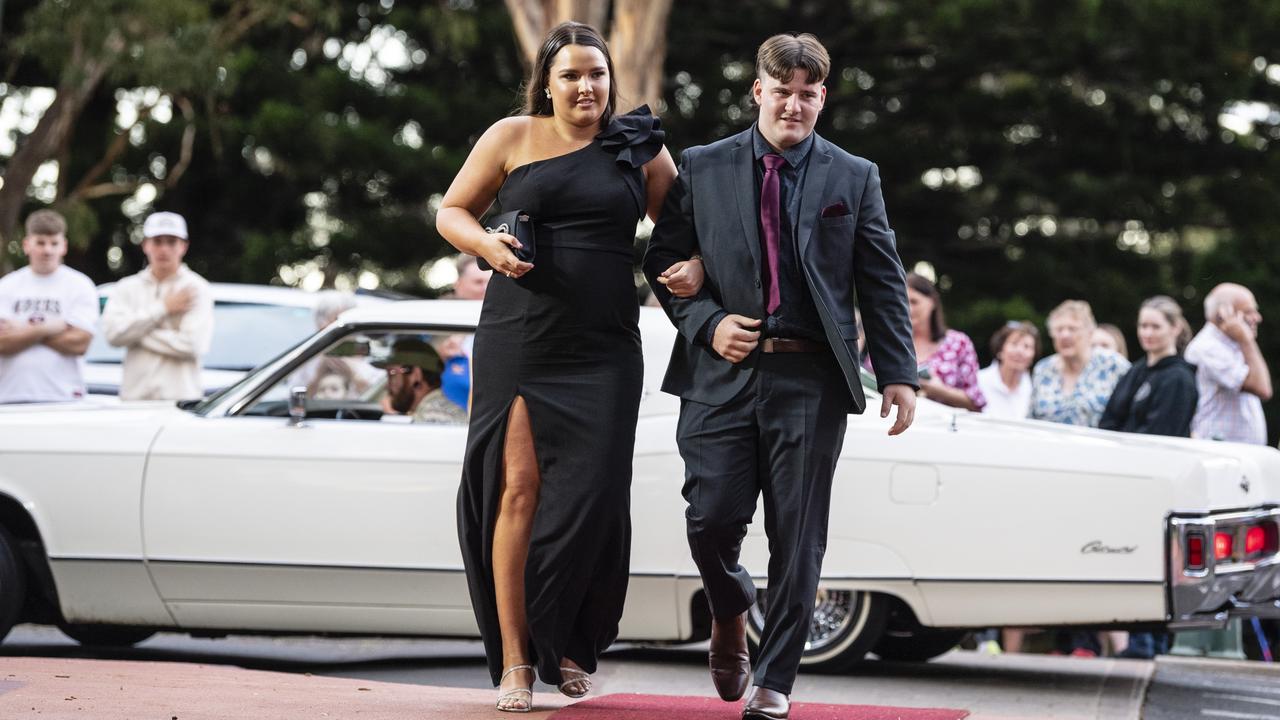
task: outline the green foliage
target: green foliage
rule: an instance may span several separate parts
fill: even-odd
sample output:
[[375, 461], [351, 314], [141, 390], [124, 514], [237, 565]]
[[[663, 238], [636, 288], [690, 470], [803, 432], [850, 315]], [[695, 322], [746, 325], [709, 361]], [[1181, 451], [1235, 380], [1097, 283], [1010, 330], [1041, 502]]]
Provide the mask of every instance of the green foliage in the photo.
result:
[[[755, 116], [747, 97], [754, 48], [772, 30], [814, 31], [833, 53], [833, 72], [819, 133], [880, 165], [888, 207], [905, 263], [930, 262], [942, 281], [950, 319], [976, 338], [978, 346], [1008, 317], [1041, 317], [1063, 298], [1091, 300], [1100, 319], [1133, 329], [1138, 302], [1160, 291], [1182, 298], [1194, 319], [1204, 292], [1221, 280], [1276, 274], [1280, 258], [1262, 242], [1280, 231], [1280, 178], [1269, 145], [1280, 139], [1280, 88], [1254, 66], [1255, 57], [1280, 62], [1280, 37], [1273, 32], [1280, 10], [1266, 1], [1225, 4], [1172, 0], [1142, 3], [1073, 2], [1039, 3], [1005, 0], [853, 0], [843, 3], [755, 1], [730, 5], [694, 0], [674, 7], [667, 64], [672, 102], [667, 122], [676, 146], [702, 143], [749, 125]], [[1270, 102], [1274, 113], [1248, 136], [1225, 134], [1217, 116], [1236, 100]], [[1252, 253], [1236, 262], [1207, 263], [1208, 258], [1243, 250]], [[1266, 299], [1280, 307], [1280, 293]]]
[[[814, 31], [832, 51], [833, 67], [820, 133], [879, 164], [890, 214], [907, 265], [925, 261], [936, 268], [952, 325], [970, 333], [985, 357], [986, 338], [1007, 318], [1040, 320], [1063, 298], [1087, 298], [1098, 316], [1132, 332], [1139, 301], [1158, 292], [1178, 297], [1195, 325], [1204, 293], [1219, 281], [1236, 280], [1254, 287], [1265, 315], [1280, 307], [1280, 262], [1271, 239], [1280, 234], [1280, 162], [1269, 147], [1280, 139], [1279, 4], [1263, 0], [1217, 3], [1188, 0], [1034, 2], [1027, 0], [683, 0], [673, 6], [668, 32], [664, 121], [672, 150], [709, 142], [750, 125], [755, 114], [749, 96], [755, 48], [771, 31]], [[191, 264], [214, 279], [271, 282], [280, 267], [312, 262], [330, 277], [372, 269], [395, 288], [422, 293], [419, 269], [450, 250], [434, 230], [431, 198], [444, 192], [482, 130], [515, 108], [523, 72], [506, 10], [501, 3], [440, 0], [353, 3], [156, 0], [9, 0], [3, 27], [23, 29], [6, 54], [19, 60], [9, 75], [14, 85], [57, 84], [77, 36], [99, 49], [114, 32], [127, 39], [129, 53], [81, 117], [63, 172], [73, 180], [95, 163], [112, 138], [116, 89], [152, 85], [193, 102], [197, 135], [190, 169], [154, 203], [187, 214], [194, 232]], [[77, 262], [100, 281], [134, 270], [141, 264], [117, 195], [84, 202], [99, 222]], [[145, 121], [145, 141], [129, 145], [108, 176], [125, 181], [153, 181], [157, 158], [174, 167], [185, 124], [177, 112], [171, 122]], [[401, 32], [411, 59], [403, 66], [360, 71], [358, 54], [387, 38]], [[1219, 118], [1239, 101], [1271, 108], [1243, 135], [1228, 131]], [[1264, 353], [1280, 358], [1280, 334], [1263, 328]], [[112, 268], [104, 258], [112, 245], [125, 248], [124, 262]]]
[[[202, 47], [189, 41], [206, 36], [209, 19], [207, 3], [184, 0], [44, 0], [23, 17], [23, 32], [14, 42], [14, 50], [35, 59], [50, 75], [73, 80], [85, 71], [86, 63], [121, 54], [128, 58], [128, 75], [136, 74], [142, 83], [157, 84], [157, 80], [194, 79], [187, 71]], [[123, 79], [127, 73], [122, 72], [116, 76]]]

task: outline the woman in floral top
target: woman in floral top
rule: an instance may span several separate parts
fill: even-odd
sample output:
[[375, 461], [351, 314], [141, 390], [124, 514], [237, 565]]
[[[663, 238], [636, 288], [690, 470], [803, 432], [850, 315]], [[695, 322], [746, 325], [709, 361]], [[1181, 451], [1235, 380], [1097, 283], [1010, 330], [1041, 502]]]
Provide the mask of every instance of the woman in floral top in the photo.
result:
[[965, 333], [946, 328], [940, 295], [933, 283], [921, 275], [909, 273], [906, 278], [908, 289], [909, 310], [916, 356], [919, 364], [921, 393], [932, 400], [951, 406], [980, 412], [987, 402], [978, 384], [978, 359], [971, 339]]
[[1032, 379], [1032, 402], [1031, 417], [1065, 424], [1096, 427], [1117, 383], [1130, 367], [1129, 361], [1117, 353], [1103, 348], [1092, 348], [1089, 343], [1096, 325], [1089, 303], [1078, 300], [1066, 300], [1049, 314], [1048, 328], [1056, 353], [1039, 361], [1034, 367]]

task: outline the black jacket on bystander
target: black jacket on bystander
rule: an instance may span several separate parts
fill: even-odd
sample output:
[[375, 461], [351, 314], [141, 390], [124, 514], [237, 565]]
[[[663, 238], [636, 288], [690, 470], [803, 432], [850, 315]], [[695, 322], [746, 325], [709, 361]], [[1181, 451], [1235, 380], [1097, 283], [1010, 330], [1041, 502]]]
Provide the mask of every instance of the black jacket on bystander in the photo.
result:
[[1118, 383], [1109, 400], [1099, 425], [1103, 429], [1158, 435], [1189, 437], [1191, 422], [1197, 406], [1198, 398], [1195, 376], [1195, 367], [1178, 355], [1163, 358], [1151, 366], [1143, 359], [1135, 362], [1129, 371]]

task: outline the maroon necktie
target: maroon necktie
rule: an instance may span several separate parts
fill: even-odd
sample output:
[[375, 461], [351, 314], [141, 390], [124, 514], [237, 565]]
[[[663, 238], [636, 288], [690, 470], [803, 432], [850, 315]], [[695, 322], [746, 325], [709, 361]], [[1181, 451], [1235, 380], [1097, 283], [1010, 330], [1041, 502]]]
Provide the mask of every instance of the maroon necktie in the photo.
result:
[[779, 272], [780, 218], [780, 184], [778, 169], [786, 163], [785, 157], [775, 153], [769, 153], [763, 156], [764, 174], [761, 188], [760, 207], [760, 216], [763, 246], [766, 262], [765, 273], [765, 305], [767, 313], [773, 314], [780, 305]]

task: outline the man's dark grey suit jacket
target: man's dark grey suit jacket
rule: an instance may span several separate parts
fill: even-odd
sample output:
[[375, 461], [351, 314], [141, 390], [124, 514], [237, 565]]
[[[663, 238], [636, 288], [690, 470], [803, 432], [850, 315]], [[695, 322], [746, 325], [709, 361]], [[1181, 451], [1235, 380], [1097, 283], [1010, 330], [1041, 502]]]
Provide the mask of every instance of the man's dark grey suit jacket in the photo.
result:
[[[761, 320], [764, 316], [758, 210], [752, 139], [753, 128], [714, 143], [683, 151], [678, 177], [667, 198], [644, 257], [644, 272], [662, 305], [679, 330], [662, 390], [702, 404], [721, 405], [736, 397], [753, 376], [759, 348], [737, 365], [724, 360], [705, 342], [704, 325], [720, 310]], [[861, 413], [866, 405], [860, 378], [854, 303], [860, 304], [868, 351], [873, 355], [879, 389], [889, 384], [918, 385], [903, 270], [886, 214], [877, 167], [866, 159], [849, 154], [815, 134], [798, 217], [797, 254], [827, 337], [848, 384], [852, 412]], [[697, 251], [702, 254], [706, 277], [702, 291], [691, 299], [672, 297], [655, 277], [675, 262], [687, 259]]]

